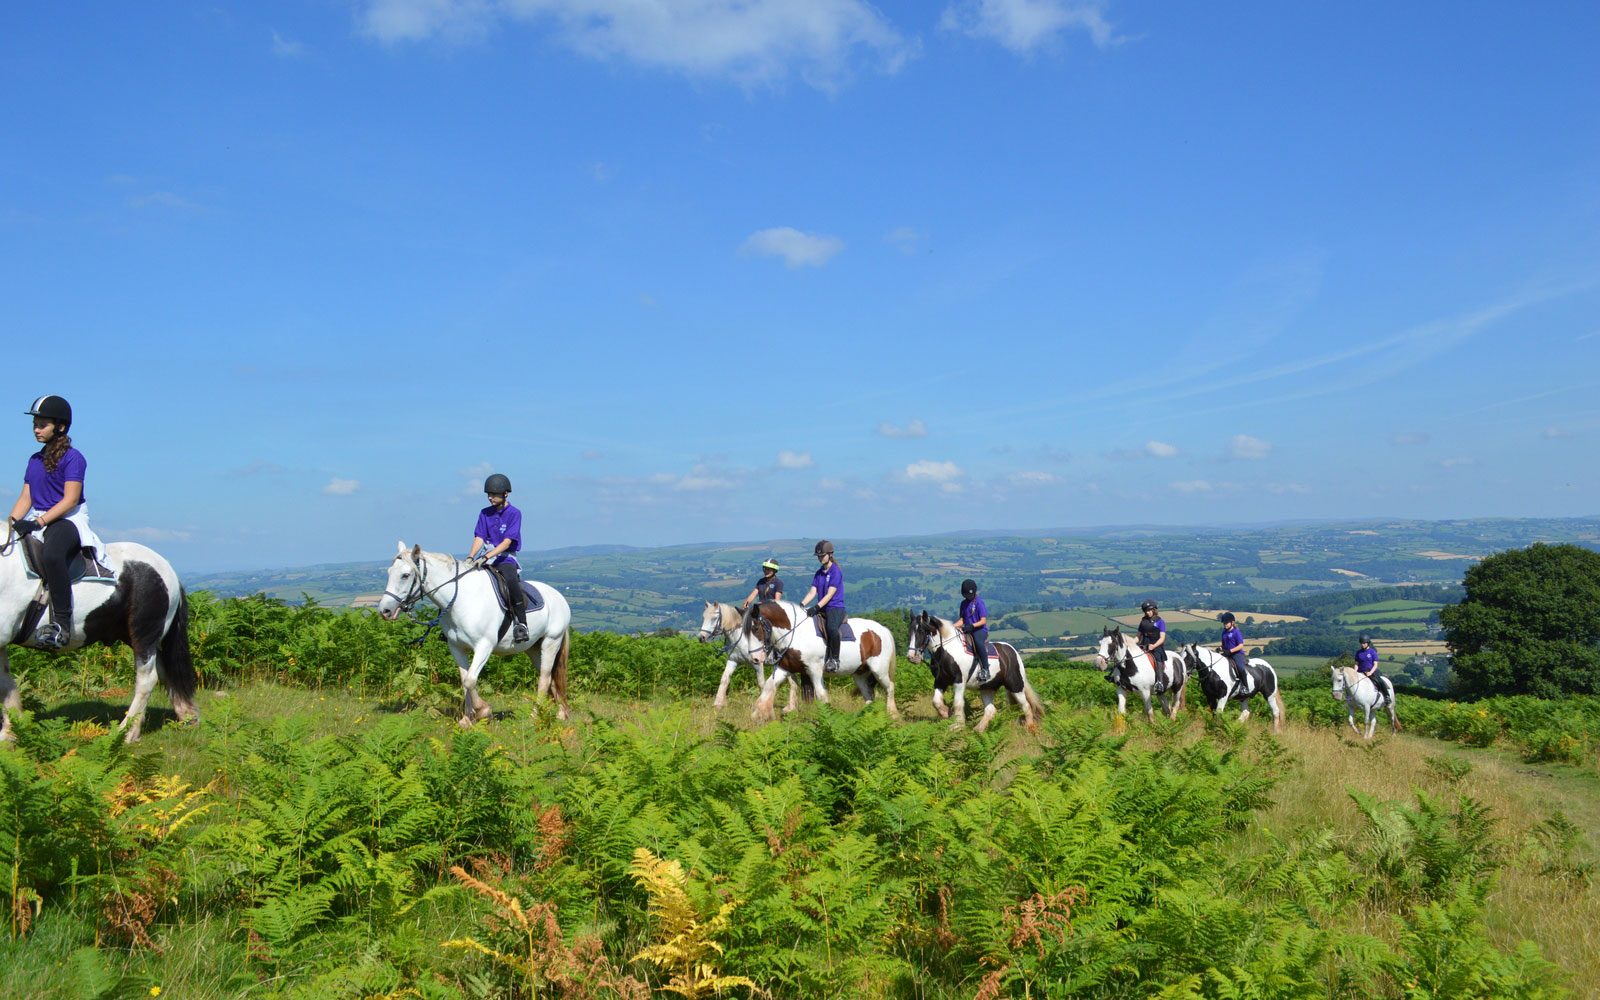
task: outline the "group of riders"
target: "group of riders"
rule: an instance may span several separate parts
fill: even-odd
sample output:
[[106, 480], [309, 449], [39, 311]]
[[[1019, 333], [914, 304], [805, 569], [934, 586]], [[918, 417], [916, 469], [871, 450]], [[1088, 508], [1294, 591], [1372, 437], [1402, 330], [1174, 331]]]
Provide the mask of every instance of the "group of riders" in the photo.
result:
[[[8, 517], [8, 540], [41, 534], [40, 570], [49, 599], [49, 619], [35, 630], [31, 643], [45, 649], [62, 649], [70, 643], [73, 630], [73, 603], [69, 565], [80, 550], [104, 548], [90, 527], [84, 484], [87, 461], [69, 437], [73, 410], [63, 397], [48, 394], [35, 400], [26, 414], [32, 417], [34, 438], [42, 447], [28, 459], [22, 490]], [[470, 568], [484, 567], [500, 576], [506, 592], [515, 642], [527, 642], [526, 603], [516, 554], [522, 548], [522, 513], [509, 502], [511, 483], [504, 474], [489, 474], [483, 488], [489, 504], [479, 512], [468, 556]], [[831, 540], [821, 540], [813, 547], [818, 566], [801, 604], [811, 616], [821, 616], [826, 639], [825, 670], [838, 670], [841, 628], [845, 620], [844, 580]], [[973, 677], [979, 684], [989, 681], [988, 612], [974, 579], [963, 580], [957, 627], [968, 637], [974, 657]], [[1149, 654], [1156, 677], [1154, 692], [1162, 693], [1168, 685], [1166, 639], [1167, 627], [1154, 600], [1144, 600], [1137, 630], [1139, 647]], [[1236, 693], [1248, 691], [1245, 642], [1233, 613], [1222, 612], [1221, 650], [1234, 666]], [[784, 591], [777, 561], [769, 558], [762, 563], [762, 574], [741, 606], [782, 599]], [[1355, 670], [1377, 683], [1378, 654], [1367, 635], [1361, 635]]]

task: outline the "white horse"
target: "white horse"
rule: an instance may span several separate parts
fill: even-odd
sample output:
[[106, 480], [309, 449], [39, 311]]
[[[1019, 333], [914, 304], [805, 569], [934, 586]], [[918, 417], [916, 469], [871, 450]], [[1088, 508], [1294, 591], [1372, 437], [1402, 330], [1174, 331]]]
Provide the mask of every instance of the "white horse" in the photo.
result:
[[[757, 721], [771, 721], [777, 686], [800, 670], [804, 670], [819, 701], [829, 702], [824, 679], [825, 642], [801, 605], [790, 601], [765, 602], [751, 609], [740, 628], [744, 633], [755, 637], [759, 646], [751, 651], [757, 665], [770, 658], [776, 661], [751, 714]], [[853, 674], [863, 702], [873, 702], [876, 685], [885, 688], [887, 714], [898, 719], [894, 683], [895, 647], [893, 635], [886, 627], [866, 617], [847, 620], [856, 635], [855, 641], [840, 643], [839, 672]]]
[[[1335, 699], [1344, 700], [1347, 706], [1347, 719], [1352, 729], [1368, 741], [1373, 738], [1377, 722], [1377, 712], [1380, 707], [1386, 708], [1390, 717], [1392, 733], [1399, 733], [1401, 729], [1397, 714], [1397, 707], [1392, 682], [1385, 676], [1381, 687], [1370, 677], [1361, 674], [1352, 667], [1335, 666], [1332, 671], [1332, 694]], [[1365, 732], [1356, 724], [1354, 716], [1358, 708], [1364, 715]]]
[[[965, 686], [975, 660], [952, 625], [924, 611], [911, 619], [906, 659], [915, 664], [926, 658], [933, 676], [934, 686], [932, 703], [941, 719], [951, 715], [944, 702], [945, 688], [953, 688], [954, 719], [950, 728], [963, 728], [965, 724]], [[1023, 713], [1026, 728], [1035, 732], [1044, 706], [1028, 682], [1021, 656], [1009, 643], [995, 642], [998, 662], [991, 658], [991, 678], [976, 685], [983, 705], [983, 714], [975, 729], [985, 731], [997, 713], [994, 693], [1003, 686]]]
[[[766, 673], [764, 665], [756, 663], [752, 656], [753, 650], [760, 647], [760, 641], [740, 629], [742, 614], [737, 606], [716, 601], [707, 601], [698, 634], [699, 642], [709, 642], [719, 637], [723, 638], [726, 663], [714, 701], [714, 708], [726, 707], [726, 698], [731, 678], [740, 664], [752, 665], [756, 673], [759, 688], [765, 685]], [[790, 698], [785, 712], [793, 712], [798, 706], [799, 686], [792, 675], [789, 680]]]
[[[1202, 690], [1215, 714], [1222, 714], [1232, 696], [1235, 676], [1232, 661], [1219, 650], [1194, 643], [1184, 648], [1201, 682]], [[1243, 709], [1239, 718], [1241, 722], [1250, 717], [1249, 701], [1254, 695], [1259, 694], [1265, 698], [1272, 713], [1274, 731], [1281, 731], [1284, 710], [1276, 672], [1266, 660], [1259, 658], [1248, 658], [1247, 663], [1246, 686], [1241, 698]]]
[[529, 640], [519, 643], [512, 640], [510, 628], [502, 629], [506, 616], [496, 597], [492, 570], [471, 568], [466, 562], [447, 554], [424, 551], [417, 545], [408, 550], [402, 541], [388, 571], [387, 588], [376, 608], [386, 620], [394, 620], [425, 599], [439, 608], [438, 624], [460, 671], [465, 709], [459, 722], [464, 728], [493, 716], [492, 708], [477, 694], [478, 676], [491, 655], [525, 653], [539, 668], [538, 696], [542, 699], [553, 692], [559, 707], [558, 718], [567, 719], [566, 675], [570, 644], [571, 611], [563, 595], [545, 583], [530, 581], [543, 598], [543, 608], [526, 612]]
[[[1120, 628], [1104, 632], [1097, 646], [1095, 664], [1116, 687], [1118, 703], [1117, 714], [1119, 725], [1125, 721], [1127, 691], [1141, 696], [1147, 721], [1152, 723], [1154, 715], [1152, 701], [1156, 679], [1153, 657], [1147, 651], [1128, 645]], [[1166, 667], [1168, 684], [1159, 696], [1163, 713], [1175, 720], [1184, 703], [1185, 689], [1189, 672], [1189, 665], [1181, 649], [1169, 652]]]
[[[158, 679], [167, 688], [175, 714], [186, 723], [199, 719], [194, 699], [198, 683], [188, 639], [188, 607], [186, 595], [171, 565], [161, 555], [138, 543], [116, 542], [105, 545], [104, 561], [115, 573], [114, 582], [82, 579], [72, 587], [74, 605], [73, 628], [66, 649], [71, 650], [95, 643], [110, 645], [125, 643], [134, 650], [136, 677], [132, 700], [120, 725], [128, 742], [139, 740], [147, 702]], [[20, 691], [9, 671], [5, 644], [31, 645], [30, 607], [41, 590], [42, 581], [28, 576], [21, 544], [7, 532], [6, 544], [0, 547], [0, 740], [12, 739], [12, 715], [20, 710]]]

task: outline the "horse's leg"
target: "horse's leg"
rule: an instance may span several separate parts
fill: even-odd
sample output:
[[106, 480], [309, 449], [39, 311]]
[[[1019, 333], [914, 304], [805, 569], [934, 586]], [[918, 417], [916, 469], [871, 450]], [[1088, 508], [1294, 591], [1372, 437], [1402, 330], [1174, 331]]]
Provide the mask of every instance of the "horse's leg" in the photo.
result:
[[561, 677], [565, 677], [565, 667], [562, 660], [563, 652], [563, 644], [569, 641], [569, 634], [564, 631], [547, 635], [530, 648], [530, 653], [536, 646], [540, 651], [540, 681], [539, 694], [541, 698], [551, 693], [558, 704], [557, 719], [564, 720], [568, 718], [568, 710], [565, 694], [565, 681], [554, 683], [558, 666], [562, 671]]
[[944, 690], [936, 685], [933, 690], [931, 701], [934, 708], [939, 718], [946, 719], [949, 717], [949, 711], [944, 702]]
[[[470, 658], [466, 652], [451, 646], [451, 652], [457, 663], [463, 687], [463, 715], [458, 721], [461, 727], [469, 728], [477, 722], [492, 717], [492, 708], [480, 698], [477, 692], [477, 681], [483, 667], [487, 662], [493, 650], [493, 640], [481, 642], [472, 649]], [[541, 688], [547, 686], [542, 675]]]
[[815, 664], [807, 664], [807, 670], [812, 678], [817, 700], [824, 704], [830, 704], [825, 682], [825, 674], [822, 663], [820, 661]]
[[874, 670], [874, 674], [885, 693], [886, 712], [892, 719], [900, 719], [900, 714], [895, 699], [895, 685], [889, 669], [885, 668], [881, 670]]
[[975, 728], [977, 732], [985, 732], [997, 713], [994, 703], [994, 693], [990, 690], [980, 688], [979, 693], [983, 706], [982, 715]]
[[1116, 685], [1117, 703], [1116, 716], [1114, 722], [1114, 727], [1120, 730], [1126, 726], [1125, 714], [1126, 712], [1126, 691], [1120, 683]]
[[20, 711], [20, 695], [19, 688], [9, 671], [8, 664], [8, 654], [4, 647], [0, 647], [0, 741], [8, 741], [14, 738], [11, 729], [11, 716]]
[[790, 673], [788, 677], [789, 699], [784, 711], [785, 714], [793, 712], [799, 707], [801, 694], [799, 682], [794, 674]]
[[789, 675], [787, 670], [780, 665], [775, 665], [772, 672], [762, 686], [756, 702], [752, 710], [752, 720], [759, 722], [770, 722], [774, 719], [773, 704], [776, 694], [776, 689]]
[[1146, 687], [1140, 690], [1142, 700], [1147, 723], [1153, 723], [1154, 712], [1153, 712], [1151, 688]]
[[1365, 739], [1370, 742], [1374, 738], [1377, 720], [1376, 706], [1368, 706], [1365, 711], [1367, 724]]
[[142, 653], [135, 649], [136, 665], [136, 675], [133, 696], [126, 714], [119, 728], [125, 732], [125, 741], [129, 743], [137, 742], [141, 736], [143, 718], [149, 698], [158, 680], [156, 657], [153, 650]]
[[952, 729], [964, 728], [966, 723], [965, 716], [965, 674], [959, 672], [953, 687], [953, 699], [952, 704], [953, 720], [951, 725]]
[[857, 674], [853, 677], [864, 708], [875, 700], [875, 693], [872, 685], [868, 679], [868, 675]]
[[[738, 665], [734, 658], [730, 656], [727, 660], [714, 700], [714, 707], [719, 709], [726, 707], [726, 697], [731, 678], [735, 672]], [[758, 686], [764, 682], [764, 669], [759, 665], [754, 665], [758, 678]]]

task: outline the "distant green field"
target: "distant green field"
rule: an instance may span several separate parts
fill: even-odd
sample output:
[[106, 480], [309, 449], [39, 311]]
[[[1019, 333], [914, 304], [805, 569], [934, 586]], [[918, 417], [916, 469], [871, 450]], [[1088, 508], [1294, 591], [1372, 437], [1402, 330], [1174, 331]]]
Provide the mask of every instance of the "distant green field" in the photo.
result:
[[1386, 622], [1426, 622], [1434, 616], [1435, 610], [1417, 609], [1415, 610], [1400, 610], [1383, 612], [1359, 613], [1347, 612], [1339, 615], [1336, 620], [1341, 623], [1358, 625], [1367, 624], [1378, 624]]
[[1299, 673], [1306, 670], [1320, 670], [1328, 661], [1328, 657], [1319, 656], [1285, 655], [1274, 656], [1270, 654], [1264, 657], [1279, 675], [1284, 676]]
[[1076, 610], [1070, 611], [1026, 612], [1020, 615], [1027, 623], [1030, 632], [1034, 637], [1043, 638], [1067, 634], [1081, 635], [1116, 626], [1110, 617], [1094, 612]]
[[1419, 610], [1436, 610], [1443, 606], [1437, 603], [1402, 599], [1391, 600], [1361, 605], [1349, 609], [1344, 614], [1355, 615], [1383, 612], [1410, 611]]

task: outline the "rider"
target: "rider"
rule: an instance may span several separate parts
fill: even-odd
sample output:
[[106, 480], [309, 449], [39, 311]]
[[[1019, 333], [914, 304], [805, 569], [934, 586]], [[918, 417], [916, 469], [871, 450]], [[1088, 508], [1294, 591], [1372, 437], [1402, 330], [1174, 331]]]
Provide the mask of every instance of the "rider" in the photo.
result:
[[746, 610], [752, 601], [759, 603], [781, 600], [784, 589], [783, 581], [776, 575], [780, 565], [771, 557], [762, 563], [763, 574], [741, 605], [741, 611]]
[[1361, 675], [1372, 681], [1374, 685], [1381, 694], [1386, 691], [1383, 675], [1377, 670], [1379, 655], [1371, 643], [1370, 637], [1364, 634], [1359, 637], [1360, 648], [1355, 656], [1356, 665], [1355, 669]]
[[1166, 626], [1164, 620], [1159, 616], [1157, 603], [1147, 598], [1141, 605], [1143, 616], [1138, 624], [1139, 646], [1151, 654], [1155, 678], [1153, 690], [1157, 695], [1165, 691], [1167, 684], [1167, 678], [1164, 669], [1167, 658], [1167, 652], [1164, 646], [1166, 639]]
[[10, 512], [10, 527], [20, 538], [43, 528], [43, 573], [49, 595], [50, 621], [38, 628], [31, 639], [43, 649], [62, 649], [70, 642], [73, 630], [73, 598], [68, 566], [87, 538], [93, 539], [84, 498], [85, 456], [73, 447], [68, 433], [72, 420], [71, 406], [61, 396], [47, 395], [37, 398], [27, 413], [33, 417], [33, 434], [43, 447], [28, 460], [23, 491]]
[[814, 547], [814, 554], [819, 562], [819, 568], [814, 575], [812, 585], [800, 603], [805, 606], [815, 597], [818, 604], [808, 612], [812, 616], [823, 614], [826, 637], [825, 671], [837, 671], [839, 667], [840, 629], [845, 620], [846, 612], [842, 598], [842, 572], [833, 557], [834, 547], [830, 540], [820, 540]]
[[1230, 612], [1224, 611], [1220, 617], [1221, 623], [1225, 626], [1222, 636], [1221, 644], [1223, 653], [1231, 660], [1236, 674], [1236, 681], [1232, 696], [1240, 696], [1248, 691], [1248, 676], [1246, 667], [1247, 659], [1242, 634], [1235, 623], [1235, 616]]
[[[480, 511], [468, 559], [475, 566], [486, 565], [504, 581], [509, 597], [513, 619], [513, 641], [520, 643], [530, 639], [526, 621], [526, 596], [521, 585], [520, 567], [513, 554], [521, 548], [522, 513], [507, 501], [512, 488], [507, 476], [496, 473], [487, 477], [483, 487], [490, 505]], [[486, 545], [488, 550], [478, 554]]]
[[961, 629], [969, 635], [972, 646], [977, 679], [980, 684], [989, 681], [989, 663], [986, 649], [988, 636], [986, 604], [978, 595], [978, 587], [973, 579], [965, 579], [960, 588], [963, 600], [960, 606], [959, 620]]

